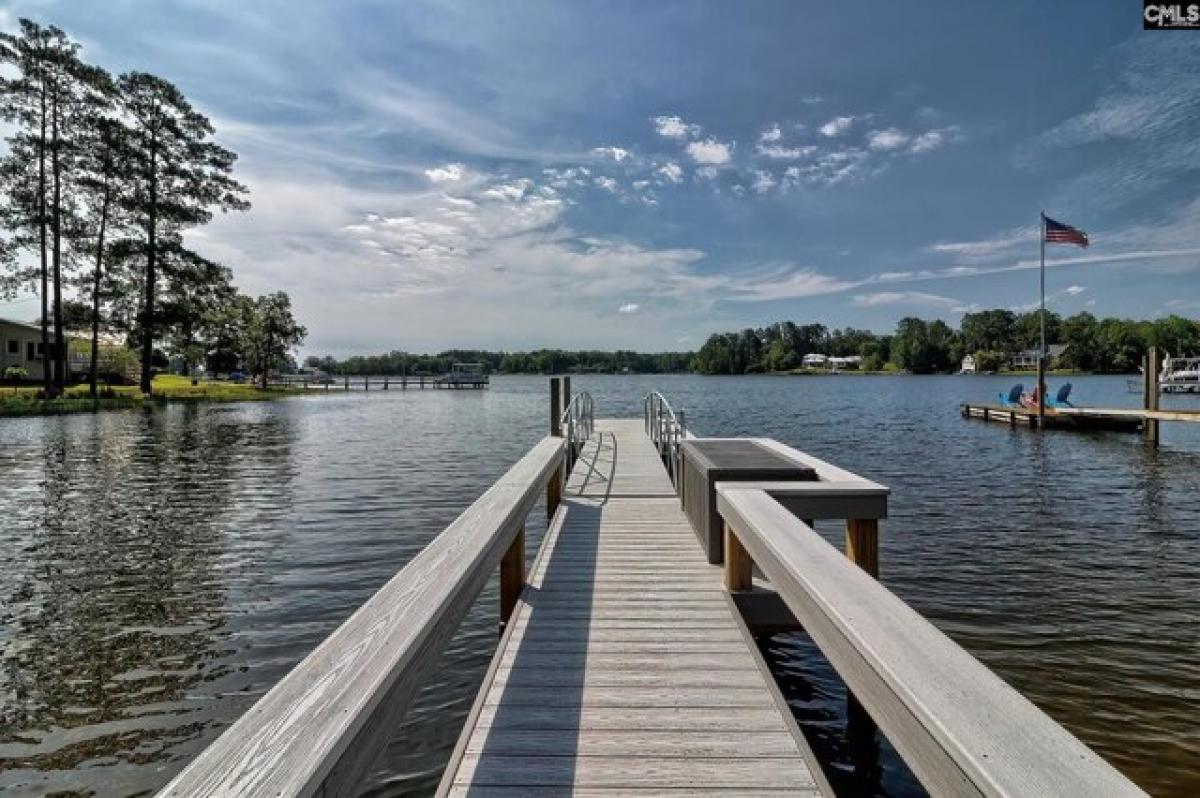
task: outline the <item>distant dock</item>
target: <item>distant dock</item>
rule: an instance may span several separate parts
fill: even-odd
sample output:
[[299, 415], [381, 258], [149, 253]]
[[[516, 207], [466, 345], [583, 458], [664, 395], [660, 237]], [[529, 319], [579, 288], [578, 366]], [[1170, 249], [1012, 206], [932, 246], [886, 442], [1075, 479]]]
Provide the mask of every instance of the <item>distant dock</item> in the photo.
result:
[[1040, 414], [1038, 409], [1017, 405], [988, 403], [984, 404], [964, 403], [959, 406], [963, 417], [1031, 428], [1085, 431], [1108, 431], [1143, 434], [1147, 442], [1157, 446], [1160, 438], [1160, 422], [1200, 422], [1200, 410], [1159, 409], [1160, 384], [1158, 372], [1151, 366], [1156, 362], [1156, 348], [1152, 346], [1143, 363], [1143, 377], [1142, 382], [1143, 408], [1105, 408], [1062, 406], [1046, 406]]

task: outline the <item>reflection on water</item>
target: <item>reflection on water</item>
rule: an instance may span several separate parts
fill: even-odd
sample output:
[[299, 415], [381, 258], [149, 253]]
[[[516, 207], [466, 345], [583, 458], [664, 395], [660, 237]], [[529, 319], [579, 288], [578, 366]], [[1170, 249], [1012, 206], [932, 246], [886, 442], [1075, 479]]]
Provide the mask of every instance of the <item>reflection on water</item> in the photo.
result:
[[[266, 404], [167, 407], [148, 412], [0, 420], [0, 543], [8, 557], [0, 576], [0, 789], [26, 795], [57, 791], [114, 795], [154, 792], [430, 540], [544, 432], [545, 380], [500, 377], [487, 392], [398, 391], [309, 397]], [[575, 387], [593, 392], [601, 415], [641, 413], [640, 397], [657, 386], [683, 408], [697, 433], [769, 435], [891, 485], [894, 491], [880, 555], [885, 583], [1152, 793], [1184, 796], [1200, 791], [1200, 473], [1200, 429], [1164, 426], [1164, 450], [1148, 450], [1132, 436], [1035, 433], [960, 419], [957, 402], [988, 399], [1007, 385], [989, 378], [792, 378], [583, 377]], [[452, 748], [496, 641], [494, 584], [465, 621], [436, 677], [420, 696], [364, 790], [371, 795], [431, 793]], [[876, 767], [865, 766], [846, 732], [844, 688], [803, 634], [765, 640], [762, 648], [813, 745], [832, 762], [830, 778], [847, 792], [898, 795], [920, 791], [886, 744]], [[1120, 378], [1076, 379], [1080, 400], [1109, 405], [1133, 403]], [[840, 545], [840, 528], [818, 529]]]

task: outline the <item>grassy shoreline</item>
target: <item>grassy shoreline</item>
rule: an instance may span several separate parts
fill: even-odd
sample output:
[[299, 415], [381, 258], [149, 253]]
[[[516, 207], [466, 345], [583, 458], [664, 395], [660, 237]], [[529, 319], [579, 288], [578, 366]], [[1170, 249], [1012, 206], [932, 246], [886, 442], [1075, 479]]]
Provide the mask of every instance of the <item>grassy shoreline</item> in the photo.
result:
[[39, 398], [39, 386], [0, 387], [0, 417], [11, 417], [64, 414], [129, 409], [180, 402], [219, 402], [264, 401], [303, 394], [304, 390], [295, 388], [271, 388], [264, 390], [248, 383], [236, 383], [201, 380], [194, 386], [189, 378], [170, 375], [159, 375], [154, 379], [151, 395], [143, 395], [136, 386], [101, 386], [97, 398], [89, 397], [87, 384], [69, 387], [61, 397], [47, 400]]

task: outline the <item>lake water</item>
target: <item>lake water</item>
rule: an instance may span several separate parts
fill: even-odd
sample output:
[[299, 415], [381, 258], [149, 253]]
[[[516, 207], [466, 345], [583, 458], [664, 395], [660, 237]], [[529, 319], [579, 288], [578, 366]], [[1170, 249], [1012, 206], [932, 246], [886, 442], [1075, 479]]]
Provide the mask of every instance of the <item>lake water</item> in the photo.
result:
[[[320, 395], [263, 403], [171, 406], [143, 412], [0, 420], [0, 792], [142, 795], [158, 789], [415, 554], [545, 432], [548, 417], [546, 378], [498, 377], [488, 392], [419, 390]], [[1148, 450], [1135, 435], [1035, 432], [960, 418], [958, 402], [989, 400], [1014, 380], [988, 377], [575, 377], [573, 388], [593, 392], [598, 416], [640, 415], [642, 395], [657, 387], [683, 409], [696, 434], [771, 436], [892, 487], [891, 514], [882, 531], [881, 570], [883, 582], [1150, 792], [1189, 797], [1200, 788], [1200, 425], [1163, 424], [1164, 447]], [[428, 794], [436, 786], [497, 640], [495, 582], [484, 593], [363, 791], [372, 795]], [[874, 768], [845, 740], [844, 690], [802, 634], [772, 638], [763, 648], [814, 747], [833, 763], [831, 778], [845, 791], [894, 795], [920, 794], [901, 762], [886, 748]], [[1075, 377], [1075, 399], [1084, 404], [1135, 406], [1123, 378]], [[1200, 406], [1200, 397], [1164, 397], [1164, 406]], [[840, 545], [841, 531], [835, 525], [818, 530]], [[530, 556], [542, 530], [533, 524]]]

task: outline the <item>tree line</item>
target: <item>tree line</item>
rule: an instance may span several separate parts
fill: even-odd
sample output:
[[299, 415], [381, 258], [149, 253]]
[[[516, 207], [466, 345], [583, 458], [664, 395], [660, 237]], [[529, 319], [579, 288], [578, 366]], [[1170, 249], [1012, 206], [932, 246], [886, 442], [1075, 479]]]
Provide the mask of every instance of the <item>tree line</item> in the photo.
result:
[[182, 359], [187, 368], [206, 360], [210, 369], [245, 367], [264, 373], [304, 339], [305, 330], [293, 320], [288, 295], [279, 292], [255, 299], [239, 294], [228, 268], [188, 248], [184, 232], [210, 222], [216, 212], [248, 211], [247, 188], [231, 176], [237, 155], [214, 141], [214, 127], [171, 82], [146, 72], [132, 71], [116, 76], [80, 58], [80, 45], [59, 28], [21, 19], [18, 33], [0, 33], [0, 60], [9, 67], [0, 84], [0, 116], [13, 126], [0, 165], [0, 222], [7, 233], [0, 245], [0, 297], [27, 290], [39, 294], [43, 363], [45, 396], [57, 396], [67, 384], [67, 333], [83, 328], [90, 332], [89, 390], [95, 396], [102, 333], [119, 335], [139, 351], [141, 391], [150, 393], [153, 365], [167, 355]]
[[[957, 330], [942, 321], [909, 317], [901, 319], [892, 335], [851, 328], [829, 330], [825, 325], [781, 322], [760, 328], [712, 335], [690, 361], [691, 369], [702, 374], [737, 374], [785, 371], [800, 367], [805, 354], [817, 353], [834, 356], [860, 356], [863, 370], [899, 369], [922, 374], [956, 371], [965, 355], [975, 356], [979, 370], [999, 370], [1013, 354], [1040, 346], [1039, 314], [995, 309], [965, 314]], [[1046, 343], [1067, 345], [1056, 366], [1103, 373], [1135, 372], [1151, 344], [1176, 355], [1200, 353], [1200, 322], [1176, 315], [1153, 320], [1099, 319], [1086, 311], [1065, 318], [1046, 312]]]
[[544, 349], [530, 352], [497, 352], [477, 350], [450, 350], [436, 354], [415, 354], [399, 351], [371, 356], [353, 356], [340, 360], [330, 356], [309, 356], [304, 366], [339, 375], [392, 375], [439, 374], [448, 372], [455, 363], [481, 363], [488, 372], [512, 374], [550, 374], [577, 371], [601, 373], [667, 373], [688, 371], [693, 357], [691, 352], [646, 354], [629, 351], [572, 351]]

